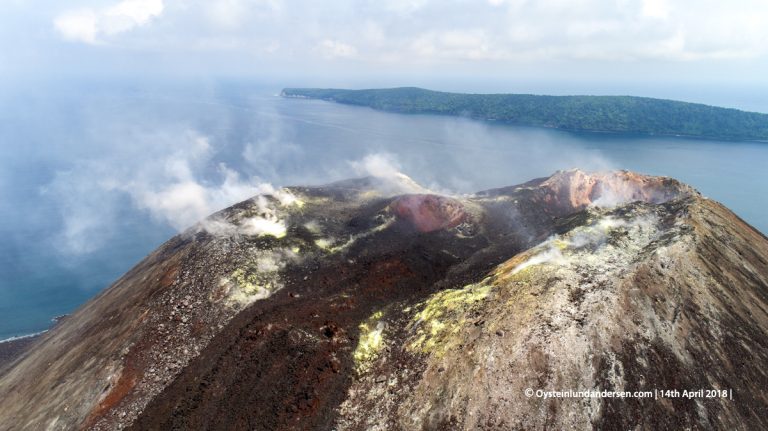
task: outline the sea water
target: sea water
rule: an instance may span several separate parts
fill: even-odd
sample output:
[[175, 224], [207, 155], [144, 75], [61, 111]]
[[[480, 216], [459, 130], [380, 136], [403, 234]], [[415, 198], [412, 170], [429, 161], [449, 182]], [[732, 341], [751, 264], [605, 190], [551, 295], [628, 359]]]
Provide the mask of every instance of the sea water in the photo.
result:
[[[181, 228], [173, 215], [151, 206], [153, 201], [135, 189], [170, 190], [158, 181], [186, 181], [206, 188], [220, 207], [236, 196], [223, 178], [226, 172], [238, 173], [240, 185], [267, 182], [276, 185], [316, 184], [393, 169], [404, 172], [423, 185], [444, 192], [465, 193], [520, 183], [562, 169], [628, 169], [650, 174], [672, 176], [694, 186], [705, 195], [723, 203], [762, 232], [768, 232], [768, 169], [768, 144], [567, 132], [487, 123], [461, 118], [421, 115], [401, 115], [319, 101], [279, 98], [280, 88], [245, 83], [171, 84], [140, 84], [80, 82], [29, 86], [0, 94], [0, 340], [48, 329], [52, 318], [69, 313], [108, 285]], [[203, 152], [192, 147], [201, 138], [207, 143]]]

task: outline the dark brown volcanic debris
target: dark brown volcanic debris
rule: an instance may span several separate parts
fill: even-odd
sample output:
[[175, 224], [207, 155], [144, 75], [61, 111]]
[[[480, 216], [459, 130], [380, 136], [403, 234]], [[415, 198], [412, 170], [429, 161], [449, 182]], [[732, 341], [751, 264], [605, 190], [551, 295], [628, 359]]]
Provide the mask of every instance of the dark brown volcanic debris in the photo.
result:
[[22, 355], [39, 336], [32, 336], [0, 343], [0, 374], [2, 374], [4, 369], [11, 364]]
[[[38, 346], [0, 379], [0, 429], [219, 429], [223, 430], [332, 429], [344, 430], [427, 429], [765, 429], [768, 340], [768, 240], [724, 208], [674, 180], [626, 172], [596, 173], [568, 171], [520, 185], [461, 197], [440, 196], [423, 189], [406, 177], [352, 180], [315, 188], [292, 188], [252, 199], [219, 213], [164, 245], [111, 287], [43, 337]], [[524, 396], [525, 388], [591, 390], [693, 389], [734, 388], [734, 400], [545, 399]]]

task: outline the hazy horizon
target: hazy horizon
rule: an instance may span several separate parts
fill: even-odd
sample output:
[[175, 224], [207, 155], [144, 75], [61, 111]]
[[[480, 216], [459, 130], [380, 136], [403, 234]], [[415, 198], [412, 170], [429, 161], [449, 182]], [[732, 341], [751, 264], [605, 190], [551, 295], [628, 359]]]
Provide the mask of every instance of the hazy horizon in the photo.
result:
[[75, 0], [64, 3], [48, 0], [9, 0], [0, 7], [0, 76], [6, 83], [65, 78], [98, 78], [253, 79], [290, 85], [353, 87], [374, 87], [412, 85], [447, 90], [510, 92], [539, 88], [537, 92], [657, 95], [657, 88], [711, 89], [766, 88], [764, 73], [768, 68], [768, 4], [755, 0], [732, 3], [684, 0], [587, 0], [579, 2], [536, 2], [524, 0], [490, 0], [481, 2], [420, 0], [379, 1], [349, 0], [326, 2], [263, 0]]
[[[760, 146], [703, 144], [700, 157], [690, 148], [700, 141], [637, 140], [655, 150], [632, 149], [622, 136], [616, 142], [551, 132], [494, 129], [478, 122], [407, 118], [325, 105], [292, 106], [300, 113], [282, 112], [270, 97], [285, 87], [377, 88], [412, 86], [452, 92], [614, 95], [656, 97], [768, 113], [768, 3], [754, 0], [734, 4], [705, 0], [586, 0], [579, 2], [398, 0], [390, 2], [351, 0], [328, 2], [262, 0], [77, 0], [7, 0], [0, 7], [0, 227], [7, 241], [0, 251], [0, 306], [45, 322], [51, 310], [68, 301], [79, 303], [122, 273], [163, 240], [210, 213], [274, 186], [317, 183], [359, 174], [370, 163], [415, 171], [441, 190], [467, 192], [478, 186], [502, 186], [559, 168], [625, 167], [611, 161], [637, 158], [639, 167], [650, 166], [654, 174], [671, 174], [674, 163], [714, 164], [729, 180], [713, 189], [717, 195], [728, 184], [737, 206], [765, 193], [765, 177], [755, 168], [742, 170], [740, 163], [762, 163]], [[429, 157], [401, 149], [397, 140], [442, 151], [445, 165], [431, 166]], [[532, 149], [529, 158], [514, 157], [510, 151], [497, 145], [505, 140]], [[306, 156], [319, 146], [330, 149], [322, 167]], [[663, 147], [686, 158], [667, 161], [654, 152]], [[420, 137], [420, 126], [439, 123], [427, 137]], [[367, 119], [357, 128], [338, 121], [354, 122], [357, 117]], [[748, 216], [756, 220], [761, 210], [753, 205]], [[501, 163], [493, 173], [483, 163]], [[689, 170], [693, 182], [703, 174]]]

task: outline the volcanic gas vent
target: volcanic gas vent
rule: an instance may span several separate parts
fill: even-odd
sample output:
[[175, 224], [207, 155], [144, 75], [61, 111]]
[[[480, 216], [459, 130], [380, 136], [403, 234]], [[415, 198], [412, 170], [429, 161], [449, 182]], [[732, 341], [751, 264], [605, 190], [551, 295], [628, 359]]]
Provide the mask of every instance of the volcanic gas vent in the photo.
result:
[[[574, 169], [519, 185], [459, 197], [430, 193], [403, 176], [386, 186], [381, 179], [348, 180], [320, 187], [294, 187], [280, 192], [291, 200], [265, 196], [236, 205], [164, 244], [111, 287], [41, 338], [34, 349], [0, 374], [0, 430], [137, 429], [282, 430], [317, 429], [362, 430], [657, 429], [768, 429], [768, 402], [762, 394], [768, 378], [768, 239], [722, 206], [673, 179], [626, 172], [585, 173]], [[545, 398], [526, 395], [526, 390], [644, 391], [688, 389], [733, 389], [733, 399]], [[267, 213], [276, 229], [256, 233], [238, 228]]]
[[451, 198], [442, 196], [427, 194], [415, 194], [413, 195], [407, 195], [397, 198], [392, 204], [392, 208], [397, 216], [410, 222], [421, 232], [430, 232], [455, 227], [465, 220], [468, 216], [463, 204], [458, 200]]
[[560, 171], [548, 178], [535, 180], [520, 186], [492, 190], [479, 194], [504, 195], [512, 191], [527, 191], [526, 197], [530, 202], [542, 205], [547, 213], [556, 214], [566, 214], [592, 206], [611, 207], [637, 201], [658, 204], [698, 193], [694, 189], [671, 178], [647, 176], [628, 171], [619, 171], [588, 173], [575, 169], [567, 171]]

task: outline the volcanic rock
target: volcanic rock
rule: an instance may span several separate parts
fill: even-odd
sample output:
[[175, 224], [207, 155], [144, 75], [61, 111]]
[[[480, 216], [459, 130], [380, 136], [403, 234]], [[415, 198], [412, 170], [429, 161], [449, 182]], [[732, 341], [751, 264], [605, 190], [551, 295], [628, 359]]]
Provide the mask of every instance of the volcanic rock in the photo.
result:
[[415, 194], [417, 195], [404, 195], [394, 200], [392, 204], [392, 210], [399, 217], [409, 221], [421, 232], [430, 232], [455, 227], [463, 221], [467, 216], [466, 212], [460, 201], [448, 197], [433, 195]]
[[[136, 429], [289, 430], [318, 429], [354, 430], [667, 429], [768, 429], [768, 374], [768, 239], [724, 207], [673, 179], [626, 172], [585, 173], [576, 169], [511, 187], [452, 197], [430, 193], [403, 176], [390, 185], [379, 179], [350, 180], [319, 187], [293, 187], [250, 199], [214, 215], [163, 245], [110, 287], [37, 340], [31, 348], [0, 374], [0, 430]], [[543, 397], [556, 391], [645, 392], [651, 397]], [[671, 396], [671, 391], [718, 390], [715, 396]]]

